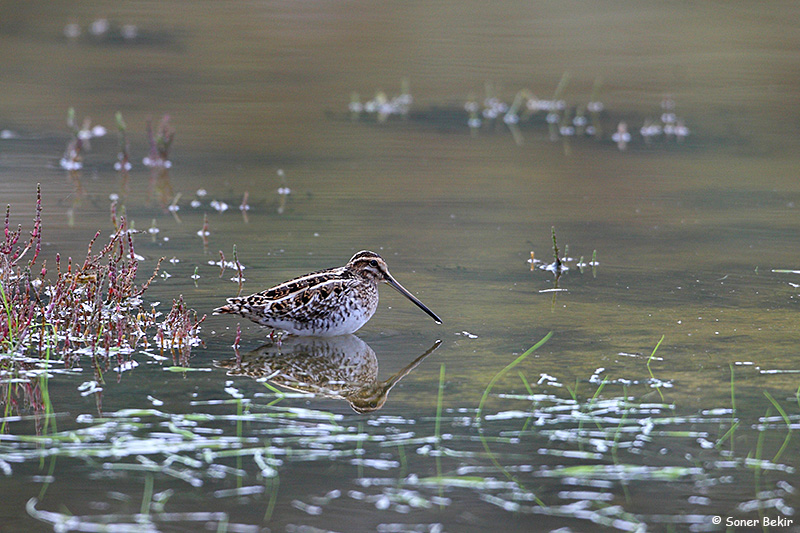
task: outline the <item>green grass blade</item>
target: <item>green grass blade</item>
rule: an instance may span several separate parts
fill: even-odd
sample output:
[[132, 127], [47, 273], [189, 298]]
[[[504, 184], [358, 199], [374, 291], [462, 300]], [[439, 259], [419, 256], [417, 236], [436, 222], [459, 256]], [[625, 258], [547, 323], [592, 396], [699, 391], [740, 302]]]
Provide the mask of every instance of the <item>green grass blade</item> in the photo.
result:
[[483, 406], [496, 382], [500, 379], [508, 372], [526, 359], [530, 355], [547, 342], [553, 334], [552, 330], [546, 334], [543, 338], [534, 345], [519, 356], [512, 362], [494, 376], [485, 389], [478, 406], [476, 417], [480, 421], [482, 414]]

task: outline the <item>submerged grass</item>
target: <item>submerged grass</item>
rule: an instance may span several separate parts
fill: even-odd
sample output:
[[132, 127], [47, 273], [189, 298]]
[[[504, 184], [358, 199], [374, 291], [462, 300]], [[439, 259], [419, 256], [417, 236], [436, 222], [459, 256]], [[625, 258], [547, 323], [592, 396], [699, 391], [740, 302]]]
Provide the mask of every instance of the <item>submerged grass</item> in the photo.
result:
[[[480, 432], [481, 421], [484, 405], [492, 389], [498, 380], [525, 360], [531, 354], [548, 341], [552, 336], [553, 332], [551, 331], [544, 337], [494, 376], [486, 387], [479, 403], [475, 419]], [[516, 477], [504, 467], [500, 464], [495, 455], [490, 448], [489, 443], [481, 430], [480, 436], [483, 447], [493, 464], [501, 470], [505, 476], [519, 485], [520, 489], [526, 490]], [[538, 505], [544, 506], [545, 504], [536, 496], [531, 494]]]
[[[437, 451], [441, 452], [441, 444], [442, 440], [441, 429], [441, 422], [443, 401], [445, 372], [445, 364], [441, 363], [440, 370], [438, 388], [434, 434]], [[435, 460], [436, 460], [436, 467], [437, 477], [441, 477], [442, 473], [441, 466], [441, 453], [437, 453]]]
[[[491, 377], [476, 407], [447, 407], [446, 367], [440, 365], [434, 419], [422, 420], [401, 415], [347, 415], [305, 407], [308, 398], [260, 392], [252, 397], [225, 380], [224, 393], [207, 392], [210, 398], [192, 400], [190, 412], [171, 412], [168, 407], [123, 410], [102, 417], [80, 414], [69, 429], [53, 428], [46, 434], [28, 434], [18, 431], [0, 436], [0, 465], [10, 476], [29, 465], [51, 460], [50, 479], [100, 472], [124, 486], [140, 487], [130, 498], [137, 508], [133, 513], [110, 500], [107, 514], [70, 516], [59, 500], [46, 498], [44, 492], [28, 503], [29, 516], [46, 523], [68, 523], [85, 530], [106, 526], [116, 531], [143, 522], [156, 529], [174, 527], [193, 528], [202, 522], [220, 531], [256, 531], [260, 528], [280, 529], [288, 522], [304, 528], [338, 529], [340, 517], [366, 513], [380, 523], [395, 523], [397, 515], [424, 525], [423, 532], [466, 511], [481, 517], [487, 507], [507, 514], [512, 525], [523, 515], [535, 515], [548, 526], [578, 529], [601, 527], [621, 531], [642, 531], [649, 528], [709, 530], [712, 515], [770, 516], [788, 511], [795, 487], [796, 442], [781, 433], [782, 446], [772, 454], [776, 422], [790, 428], [800, 417], [765, 393], [768, 410], [757, 427], [741, 423], [736, 412], [726, 408], [676, 414], [676, 405], [638, 400], [626, 384], [616, 394], [614, 379], [597, 380], [593, 391], [564, 390], [559, 382], [532, 383], [519, 368], [525, 359], [552, 337], [550, 333]], [[757, 430], [756, 447], [744, 456], [720, 448], [735, 427], [749, 439]], [[502, 379], [515, 369], [524, 386], [524, 394], [497, 392]], [[670, 494], [655, 506], [636, 496], [640, 494]], [[314, 465], [312, 480], [283, 481], [310, 471], [302, 465]], [[732, 427], [715, 445], [711, 436], [725, 424]], [[260, 520], [237, 512], [255, 506]], [[17, 427], [27, 423], [19, 417], [7, 423]], [[476, 527], [498, 526], [497, 522], [479, 522]]]
[[[650, 375], [651, 380], [656, 383], [656, 379], [652, 371], [651, 367], [651, 363], [654, 358], [657, 351], [661, 344], [664, 340], [665, 336], [663, 334], [657, 343], [647, 361], [646, 367]], [[664, 396], [659, 385], [656, 389], [662, 401], [664, 401]]]
[[494, 376], [484, 390], [477, 409], [476, 419], [480, 420], [482, 413], [483, 407], [496, 382], [511, 370], [518, 365], [549, 340], [552, 336], [554, 332], [549, 332], [548, 334], [518, 357], [511, 363], [496, 374]]
[[787, 427], [788, 431], [784, 441], [780, 448], [772, 460], [772, 462], [777, 463], [789, 444], [792, 436], [792, 431], [793, 431], [791, 422], [785, 411], [769, 392], [764, 391], [764, 394], [773, 406], [779, 413]]

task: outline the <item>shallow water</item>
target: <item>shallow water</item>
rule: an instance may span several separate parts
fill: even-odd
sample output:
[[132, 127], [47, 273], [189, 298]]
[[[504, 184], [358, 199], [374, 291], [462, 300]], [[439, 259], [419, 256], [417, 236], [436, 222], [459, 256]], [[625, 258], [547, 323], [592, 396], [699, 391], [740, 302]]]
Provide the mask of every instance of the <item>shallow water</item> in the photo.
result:
[[[82, 256], [95, 232], [111, 233], [111, 194], [138, 230], [159, 229], [135, 238], [142, 273], [168, 258], [145, 298], [164, 313], [179, 294], [202, 315], [237, 293], [236, 272], [210, 264], [236, 253], [244, 267], [244, 290], [253, 292], [299, 274], [341, 264], [361, 248], [380, 252], [396, 278], [444, 320], [440, 327], [394, 291], [384, 289], [378, 314], [358, 332], [371, 379], [386, 380], [442, 340], [442, 344], [396, 385], [379, 411], [358, 415], [337, 395], [302, 396], [267, 381], [227, 374], [213, 362], [232, 358], [237, 319], [209, 316], [187, 373], [165, 371], [171, 363], [137, 351], [138, 368], [106, 379], [102, 393], [81, 395], [80, 385], [91, 380], [91, 364], [49, 378], [55, 427], [23, 403], [0, 441], [2, 531], [48, 530], [71, 514], [75, 531], [97, 522], [146, 530], [295, 531], [480, 531], [501, 523], [506, 530], [718, 530], [711, 517], [796, 520], [798, 449], [797, 274], [773, 271], [798, 268], [798, 44], [796, 4], [777, 2], [768, 11], [737, 2], [687, 7], [658, 2], [630, 4], [402, 3], [96, 3], [2, 4], [0, 130], [0, 196], [12, 206], [12, 224], [31, 223], [37, 182], [43, 191], [44, 256]], [[469, 131], [464, 103], [484, 100], [486, 83], [509, 104], [521, 88], [549, 100], [566, 71], [570, 75], [560, 97], [573, 106], [587, 103], [598, 80], [607, 128], [602, 139], [552, 137], [541, 113], [515, 137], [502, 121]], [[68, 107], [111, 130], [86, 151], [81, 172], [69, 174], [58, 163], [70, 136], [65, 124]], [[176, 133], [168, 174], [157, 179], [140, 163], [147, 151], [144, 120], [169, 114]], [[353, 91], [365, 102], [379, 89], [396, 96], [405, 77], [414, 101], [407, 117], [351, 119], [347, 109]], [[691, 131], [686, 139], [644, 143], [637, 132], [645, 119], [658, 120], [666, 97]], [[128, 123], [134, 166], [126, 183], [112, 167], [117, 151], [113, 116], [120, 110]], [[530, 267], [529, 258], [552, 262], [554, 226], [561, 252], [574, 258], [556, 289], [552, 273]], [[241, 321], [243, 354], [267, 343], [264, 330]], [[550, 331], [550, 340], [498, 379], [482, 402], [489, 381]], [[627, 121], [633, 140], [624, 152], [609, 137], [619, 121]], [[104, 36], [90, 36], [89, 24], [106, 16], [112, 27]], [[577, 270], [574, 263], [595, 253], [598, 265]], [[123, 24], [137, 25], [136, 38], [121, 38]], [[82, 29], [79, 37], [63, 36], [72, 22]], [[244, 215], [238, 208], [246, 191], [250, 208]], [[208, 215], [208, 243], [202, 241], [204, 215]]]

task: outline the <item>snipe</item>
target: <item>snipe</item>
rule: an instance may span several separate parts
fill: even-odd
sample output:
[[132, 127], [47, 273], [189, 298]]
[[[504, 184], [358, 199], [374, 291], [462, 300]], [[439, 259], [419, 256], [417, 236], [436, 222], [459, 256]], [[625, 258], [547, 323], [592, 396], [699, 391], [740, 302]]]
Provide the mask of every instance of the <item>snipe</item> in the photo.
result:
[[228, 304], [213, 310], [214, 314], [232, 313], [240, 315], [261, 325], [299, 336], [329, 336], [349, 334], [358, 330], [372, 317], [378, 306], [378, 283], [387, 283], [414, 303], [440, 324], [440, 318], [392, 277], [384, 260], [376, 252], [362, 251], [355, 254], [346, 265], [312, 273], [293, 279], [261, 292], [242, 297], [228, 298]]

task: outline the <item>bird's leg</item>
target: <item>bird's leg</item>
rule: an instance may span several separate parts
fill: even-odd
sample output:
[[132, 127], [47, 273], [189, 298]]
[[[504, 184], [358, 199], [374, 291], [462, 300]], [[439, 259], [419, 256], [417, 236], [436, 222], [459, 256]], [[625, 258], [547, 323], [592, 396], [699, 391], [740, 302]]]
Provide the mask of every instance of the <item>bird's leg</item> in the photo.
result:
[[276, 329], [272, 329], [270, 332], [269, 337], [270, 341], [274, 343], [279, 348], [282, 344], [283, 332], [276, 333]]

